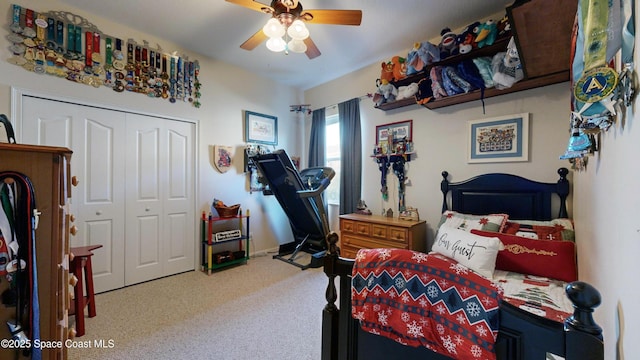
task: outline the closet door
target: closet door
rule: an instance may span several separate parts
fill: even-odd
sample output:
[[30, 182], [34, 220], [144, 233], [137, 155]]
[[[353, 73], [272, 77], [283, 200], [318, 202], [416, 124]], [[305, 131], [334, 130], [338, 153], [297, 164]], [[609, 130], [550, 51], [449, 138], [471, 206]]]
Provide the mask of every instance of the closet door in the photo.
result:
[[194, 207], [195, 191], [195, 159], [194, 152], [195, 124], [177, 121], [165, 121], [165, 132], [167, 137], [166, 188], [163, 199], [164, 206], [163, 223], [166, 236], [163, 240], [165, 250], [163, 261], [166, 275], [182, 272], [194, 269], [196, 265], [195, 252], [195, 245], [197, 241], [196, 228], [193, 221], [196, 219]]
[[67, 147], [73, 149], [72, 176], [76, 176], [79, 181], [77, 186], [73, 188], [71, 212], [76, 218], [74, 223], [78, 229], [77, 235], [71, 237], [71, 247], [99, 244], [104, 246], [96, 251], [92, 260], [95, 291], [100, 292], [123, 287], [125, 270], [124, 262], [125, 224], [124, 204], [125, 192], [123, 159], [125, 155], [124, 141], [125, 123], [125, 115], [120, 112], [31, 97], [23, 97], [23, 143]]
[[134, 114], [127, 114], [127, 129], [126, 186], [127, 190], [126, 207], [125, 284], [129, 285], [176, 273], [193, 269], [195, 265], [195, 235], [193, 217], [193, 124]]
[[80, 180], [78, 186], [73, 188], [71, 211], [76, 217], [75, 224], [80, 230], [71, 240], [71, 246], [102, 244], [102, 248], [95, 250], [92, 261], [95, 291], [102, 292], [161, 277], [195, 269], [196, 220], [195, 213], [195, 124], [151, 116], [135, 114], [24, 95], [22, 99], [22, 143], [68, 147], [73, 150], [72, 174]]

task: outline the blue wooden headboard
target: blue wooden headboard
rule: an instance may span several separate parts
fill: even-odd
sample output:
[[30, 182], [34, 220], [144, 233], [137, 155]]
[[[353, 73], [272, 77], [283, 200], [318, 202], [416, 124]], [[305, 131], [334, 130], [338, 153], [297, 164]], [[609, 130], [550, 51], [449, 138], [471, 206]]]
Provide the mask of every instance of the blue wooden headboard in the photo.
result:
[[[449, 174], [446, 170], [442, 172], [441, 190], [443, 194], [442, 211], [451, 210], [467, 214], [474, 214], [478, 215], [500, 213], [509, 214], [509, 219], [520, 220], [537, 220], [544, 221], [556, 218], [568, 218], [566, 202], [570, 187], [567, 178], [568, 168], [560, 168], [557, 172], [561, 178], [555, 183], [544, 183], [531, 180], [512, 174], [497, 173], [483, 174], [463, 181], [452, 183], [448, 181]], [[552, 211], [555, 195], [559, 200], [559, 209], [556, 217]]]

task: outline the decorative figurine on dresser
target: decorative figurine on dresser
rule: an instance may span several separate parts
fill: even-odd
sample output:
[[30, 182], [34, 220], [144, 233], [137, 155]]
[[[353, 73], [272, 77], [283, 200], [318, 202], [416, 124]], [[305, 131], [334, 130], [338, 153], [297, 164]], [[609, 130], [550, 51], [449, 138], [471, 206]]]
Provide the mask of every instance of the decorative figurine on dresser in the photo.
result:
[[[19, 345], [31, 344], [35, 341], [62, 344], [68, 339], [75, 337], [75, 330], [69, 326], [70, 291], [69, 270], [69, 235], [75, 231], [70, 228], [73, 217], [68, 211], [71, 192], [69, 179], [71, 152], [68, 148], [0, 143], [0, 193], [3, 205], [0, 217], [0, 229], [6, 248], [0, 246], [0, 258], [8, 261], [0, 271], [4, 275], [0, 282], [0, 291], [5, 306], [0, 306], [0, 338], [17, 346], [0, 348], [0, 359], [67, 359], [67, 350], [64, 346], [41, 349], [34, 347], [25, 352]], [[7, 222], [16, 226], [6, 227]], [[7, 282], [7, 276], [12, 280]]]

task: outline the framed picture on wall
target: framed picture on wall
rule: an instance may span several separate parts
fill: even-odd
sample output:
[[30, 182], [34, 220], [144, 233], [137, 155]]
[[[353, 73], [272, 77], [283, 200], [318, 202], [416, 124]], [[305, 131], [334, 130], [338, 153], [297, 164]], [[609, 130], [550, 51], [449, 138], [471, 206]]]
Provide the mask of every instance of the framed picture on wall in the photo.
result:
[[408, 141], [412, 141], [412, 120], [407, 120], [405, 121], [395, 122], [376, 126], [376, 145], [379, 145], [384, 142], [395, 141], [404, 140]]
[[468, 121], [468, 163], [511, 162], [517, 162], [528, 161], [529, 116], [529, 112], [511, 115], [486, 119]]
[[277, 135], [277, 117], [258, 113], [250, 111], [245, 111], [245, 141], [249, 143], [255, 143], [271, 145], [277, 145], [278, 140]]

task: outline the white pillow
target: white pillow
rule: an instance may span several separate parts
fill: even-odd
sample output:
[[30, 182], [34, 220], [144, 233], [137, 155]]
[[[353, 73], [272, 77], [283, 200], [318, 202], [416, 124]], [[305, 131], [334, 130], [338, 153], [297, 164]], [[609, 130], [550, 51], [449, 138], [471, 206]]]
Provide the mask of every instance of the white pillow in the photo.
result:
[[431, 250], [455, 260], [460, 264], [465, 266], [485, 277], [491, 279], [495, 268], [496, 260], [498, 251], [505, 249], [498, 237], [487, 237], [479, 236], [459, 229], [443, 226], [438, 231], [434, 243]]

